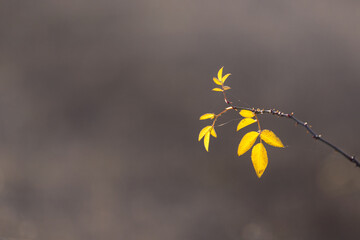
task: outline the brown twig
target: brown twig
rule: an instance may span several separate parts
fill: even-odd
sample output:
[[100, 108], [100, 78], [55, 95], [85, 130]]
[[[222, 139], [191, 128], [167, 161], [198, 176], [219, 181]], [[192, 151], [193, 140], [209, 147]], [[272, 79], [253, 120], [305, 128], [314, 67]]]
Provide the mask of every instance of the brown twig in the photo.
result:
[[272, 109], [265, 110], [265, 109], [254, 108], [242, 107], [234, 106], [231, 101], [228, 100], [224, 90], [223, 94], [225, 102], [236, 111], [243, 110], [243, 109], [252, 111], [256, 114], [265, 114], [263, 113], [271, 114], [275, 116], [282, 117], [290, 119], [294, 121], [299, 125], [303, 126], [312, 136], [315, 140], [318, 140], [322, 142], [336, 151], [342, 155], [350, 161], [354, 163], [356, 167], [360, 167], [360, 163], [358, 159], [353, 155], [350, 155], [346, 153], [338, 147], [323, 138], [322, 135], [318, 134], [312, 130], [308, 123], [300, 120], [295, 117], [293, 113], [289, 114], [282, 112], [278, 110]]

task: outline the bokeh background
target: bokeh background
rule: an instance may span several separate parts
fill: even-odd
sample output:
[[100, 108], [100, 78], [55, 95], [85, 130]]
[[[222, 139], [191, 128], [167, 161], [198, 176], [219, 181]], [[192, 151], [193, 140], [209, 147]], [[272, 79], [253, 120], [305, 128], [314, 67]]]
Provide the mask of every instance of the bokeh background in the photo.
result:
[[[269, 165], [260, 181], [256, 176], [248, 153], [239, 158], [236, 154], [237, 146], [245, 131], [235, 133], [236, 121], [217, 129], [218, 139], [211, 139], [209, 154], [197, 140], [198, 131], [207, 123], [197, 119], [205, 112], [220, 112], [225, 106], [221, 94], [209, 91], [214, 87], [212, 80], [221, 66], [233, 75], [226, 81], [232, 88], [230, 97], [238, 105], [280, 109], [286, 112], [295, 112], [296, 116], [311, 123], [313, 129], [351, 154], [359, 154], [360, 50], [360, 2], [348, 0], [338, 1], [313, 0], [287, 1], [228, 0], [216, 1], [137, 0], [133, 1], [115, 0], [35, 0], [29, 1], [1, 0], [0, 8], [0, 239], [54, 239], [194, 240], [357, 239], [360, 235], [360, 170], [340, 155], [310, 137], [303, 128], [294, 126], [292, 121], [261, 115], [262, 127], [274, 130], [287, 146], [284, 150], [268, 147]], [[230, 113], [219, 122], [235, 119], [239, 116]]]

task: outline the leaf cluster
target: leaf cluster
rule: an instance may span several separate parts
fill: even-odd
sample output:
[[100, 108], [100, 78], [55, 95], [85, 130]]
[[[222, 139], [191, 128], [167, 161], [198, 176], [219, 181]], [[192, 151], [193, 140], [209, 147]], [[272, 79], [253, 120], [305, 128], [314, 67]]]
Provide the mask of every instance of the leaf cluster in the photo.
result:
[[[262, 130], [257, 116], [257, 112], [243, 109], [238, 112], [243, 118], [237, 125], [236, 132], [254, 123], [258, 123], [258, 131], [250, 131], [243, 136], [238, 146], [237, 154], [240, 156], [244, 154], [252, 148], [251, 158], [256, 175], [260, 178], [263, 174], [268, 164], [268, 158], [266, 149], [263, 143], [263, 141], [269, 145], [276, 147], [283, 148], [284, 146], [280, 139], [270, 130], [266, 129]], [[215, 124], [219, 117], [230, 110], [238, 111], [238, 108], [233, 107], [230, 101], [228, 101], [225, 92], [231, 88], [229, 86], [225, 86], [224, 83], [231, 74], [230, 73], [223, 75], [223, 66], [218, 72], [217, 77], [213, 78], [214, 83], [220, 86], [211, 90], [213, 91], [222, 92], [225, 102], [230, 105], [221, 112], [217, 114], [213, 113], [206, 113], [201, 116], [199, 120], [212, 120], [212, 124], [204, 127], [200, 132], [198, 137], [198, 141], [204, 140], [204, 146], [207, 152], [209, 150], [210, 136], [217, 137], [215, 130]], [[258, 138], [260, 142], [254, 145]]]

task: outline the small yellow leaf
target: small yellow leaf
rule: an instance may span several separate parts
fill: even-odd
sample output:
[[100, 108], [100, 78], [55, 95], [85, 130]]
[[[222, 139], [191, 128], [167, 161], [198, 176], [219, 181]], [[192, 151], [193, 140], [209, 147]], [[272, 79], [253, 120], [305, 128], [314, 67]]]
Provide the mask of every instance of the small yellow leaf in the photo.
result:
[[204, 146], [206, 150], [207, 151], [208, 151], [210, 138], [210, 131], [209, 131], [205, 134], [204, 141]]
[[228, 86], [223, 86], [223, 90], [227, 90], [232, 89]]
[[212, 91], [224, 92], [223, 91], [223, 90], [219, 88], [213, 88]]
[[261, 139], [265, 141], [268, 144], [272, 146], [277, 147], [283, 148], [284, 146], [280, 139], [276, 136], [274, 132], [264, 129], [266, 130], [262, 130], [260, 134]]
[[256, 120], [252, 118], [245, 118], [241, 120], [237, 126], [237, 131], [238, 131], [243, 128], [256, 122], [258, 120]]
[[238, 147], [238, 156], [240, 156], [245, 153], [252, 147], [256, 140], [259, 134], [258, 132], [252, 131], [248, 133], [244, 135], [244, 136], [240, 142], [239, 146]]
[[211, 132], [211, 134], [213, 137], [217, 138], [217, 135], [214, 128], [212, 128], [210, 132]]
[[223, 84], [226, 80], [226, 79], [232, 74], [230, 73], [227, 74], [222, 77], [222, 82]]
[[222, 84], [218, 79], [214, 77], [213, 79], [214, 83], [218, 85], [222, 85]]
[[204, 136], [208, 131], [209, 133], [209, 130], [213, 127], [211, 126], [207, 126], [203, 128], [200, 132], [198, 137], [198, 141], [200, 141]]
[[218, 72], [217, 77], [218, 75], [218, 79], [221, 83], [222, 81], [223, 68], [223, 66]]
[[203, 115], [200, 117], [200, 120], [211, 119], [212, 119], [216, 116], [215, 115], [214, 113], [207, 113]]
[[252, 111], [246, 110], [241, 110], [239, 114], [243, 117], [248, 118], [254, 117], [255, 115]]
[[253, 147], [251, 157], [254, 168], [258, 178], [260, 178], [265, 170], [268, 164], [268, 161], [267, 152], [263, 144], [262, 143], [258, 143]]

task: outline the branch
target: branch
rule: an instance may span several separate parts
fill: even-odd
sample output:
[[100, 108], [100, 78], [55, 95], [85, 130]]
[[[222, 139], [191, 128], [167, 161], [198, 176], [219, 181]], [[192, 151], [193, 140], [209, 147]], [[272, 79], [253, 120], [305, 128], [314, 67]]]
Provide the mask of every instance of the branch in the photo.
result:
[[300, 125], [307, 129], [307, 130], [312, 136], [315, 140], [319, 140], [333, 149], [337, 152], [341, 154], [350, 161], [354, 163], [356, 167], [360, 167], [360, 163], [359, 160], [357, 160], [355, 156], [352, 156], [346, 153], [338, 147], [323, 138], [322, 135], [316, 133], [312, 130], [307, 122], [304, 122], [296, 118], [293, 113], [289, 114], [281, 112], [277, 110], [272, 109], [268, 110], [262, 110], [258, 111], [254, 109], [255, 113], [261, 113], [259, 114], [267, 113], [281, 117], [283, 117], [291, 119]]
[[225, 91], [223, 91], [224, 101], [236, 111], [243, 110], [243, 109], [252, 111], [256, 114], [263, 114], [265, 113], [275, 115], [275, 116], [282, 117], [290, 119], [294, 121], [298, 124], [304, 127], [312, 136], [315, 140], [318, 140], [322, 142], [336, 151], [342, 155], [350, 161], [355, 164], [356, 167], [360, 167], [360, 162], [353, 154], [352, 156], [346, 153], [338, 147], [323, 138], [322, 135], [318, 134], [311, 129], [308, 123], [309, 122], [304, 122], [296, 118], [293, 113], [289, 114], [273, 109], [264, 110], [264, 109], [255, 108], [241, 107], [235, 106], [228, 100], [226, 96]]

